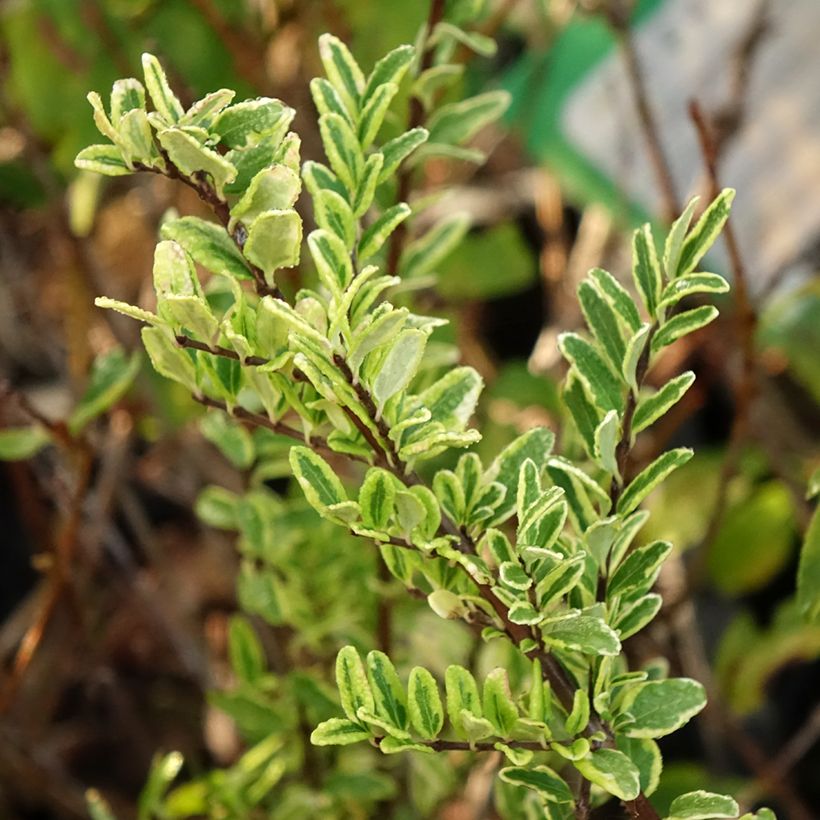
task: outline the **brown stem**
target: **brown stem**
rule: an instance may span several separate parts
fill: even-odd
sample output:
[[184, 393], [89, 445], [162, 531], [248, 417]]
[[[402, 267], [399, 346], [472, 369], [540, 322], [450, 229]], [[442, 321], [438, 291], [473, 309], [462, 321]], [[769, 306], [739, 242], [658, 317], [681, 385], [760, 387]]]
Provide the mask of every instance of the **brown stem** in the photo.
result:
[[663, 216], [666, 221], [671, 222], [680, 212], [678, 196], [669, 161], [665, 153], [660, 137], [658, 125], [650, 104], [643, 72], [631, 32], [627, 14], [609, 14], [608, 20], [614, 31], [620, 45], [639, 121], [647, 147], [649, 159], [656, 177], [663, 201]]
[[[690, 584], [699, 584], [706, 571], [711, 546], [721, 526], [728, 502], [728, 486], [737, 469], [742, 448], [749, 435], [751, 409], [758, 391], [755, 357], [755, 339], [757, 316], [749, 293], [747, 273], [731, 219], [728, 219], [723, 231], [733, 276], [733, 288], [735, 296], [735, 334], [741, 353], [741, 373], [733, 382], [734, 414], [727, 451], [720, 473], [717, 498], [704, 536], [694, 555], [690, 568], [689, 577]], [[710, 199], [714, 199], [721, 191], [718, 173], [718, 151], [712, 131], [698, 103], [692, 100], [689, 107], [690, 116], [697, 131], [709, 181]]]
[[176, 334], [175, 339], [180, 347], [198, 350], [209, 353], [213, 355], [231, 359], [242, 362], [244, 364], [255, 366], [260, 366], [268, 363], [269, 359], [257, 356], [248, 356], [243, 359], [233, 350], [217, 345], [209, 345], [182, 334]]

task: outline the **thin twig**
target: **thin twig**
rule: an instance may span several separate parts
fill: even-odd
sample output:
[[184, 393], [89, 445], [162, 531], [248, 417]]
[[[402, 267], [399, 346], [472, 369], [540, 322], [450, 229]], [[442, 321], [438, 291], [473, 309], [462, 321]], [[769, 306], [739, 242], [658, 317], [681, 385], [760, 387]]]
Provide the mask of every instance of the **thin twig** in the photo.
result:
[[654, 172], [662, 198], [663, 218], [669, 222], [673, 221], [680, 212], [679, 200], [674, 179], [669, 161], [660, 138], [660, 131], [650, 103], [644, 76], [627, 15], [613, 12], [606, 16], [619, 42], [624, 60], [627, 76], [632, 93], [640, 126], [647, 146], [648, 156]]
[[[733, 277], [733, 288], [735, 296], [735, 334], [741, 353], [741, 373], [733, 382], [734, 414], [726, 455], [723, 462], [718, 484], [718, 493], [705, 535], [693, 555], [689, 573], [690, 586], [700, 583], [706, 571], [711, 547], [723, 521], [727, 505], [730, 479], [735, 475], [743, 445], [749, 435], [751, 408], [758, 391], [755, 355], [755, 335], [758, 319], [749, 294], [747, 273], [730, 217], [723, 231]], [[698, 103], [692, 100], [689, 107], [690, 116], [697, 131], [709, 181], [710, 199], [714, 199], [721, 189], [718, 173], [718, 148], [711, 129]]]

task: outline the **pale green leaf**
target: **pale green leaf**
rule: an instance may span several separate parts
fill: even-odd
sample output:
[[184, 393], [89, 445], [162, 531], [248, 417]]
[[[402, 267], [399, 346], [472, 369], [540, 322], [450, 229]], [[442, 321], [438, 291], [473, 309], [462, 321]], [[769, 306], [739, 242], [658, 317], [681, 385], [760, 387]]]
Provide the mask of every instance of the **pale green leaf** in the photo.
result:
[[313, 197], [314, 215], [317, 224], [320, 228], [330, 232], [340, 239], [348, 252], [352, 249], [356, 240], [357, 227], [354, 215], [346, 199], [332, 189], [322, 189]]
[[653, 353], [673, 343], [678, 339], [699, 329], [713, 321], [718, 315], [718, 311], [714, 306], [704, 305], [675, 315], [662, 325], [653, 338], [651, 346]]
[[632, 253], [633, 257], [632, 274], [639, 293], [650, 316], [654, 316], [660, 297], [662, 285], [662, 276], [650, 225], [648, 223], [633, 233]]
[[728, 218], [735, 193], [734, 189], [724, 189], [708, 207], [687, 236], [683, 243], [677, 268], [674, 273], [670, 272], [673, 277], [683, 276], [693, 271], [701, 259], [713, 244]]
[[221, 142], [232, 149], [241, 148], [259, 143], [265, 138], [270, 137], [272, 142], [278, 143], [284, 136], [295, 114], [294, 110], [278, 100], [264, 97], [260, 97], [235, 104], [223, 110], [210, 127], [210, 131], [220, 136]]
[[520, 715], [511, 695], [506, 669], [496, 668], [489, 673], [484, 681], [482, 695], [482, 706], [484, 718], [488, 720], [494, 727], [499, 737], [509, 738]]
[[383, 123], [391, 102], [398, 91], [398, 86], [392, 83], [384, 83], [373, 90], [369, 97], [363, 100], [364, 106], [359, 119], [357, 134], [360, 146], [365, 150], [370, 147], [377, 135]]
[[373, 713], [375, 705], [374, 699], [361, 658], [353, 646], [344, 646], [337, 655], [335, 670], [335, 675], [341, 703], [344, 712], [351, 721], [357, 721], [359, 708]]
[[169, 125], [176, 122], [184, 115], [184, 110], [181, 104], [170, 88], [165, 73], [156, 57], [148, 53], [142, 53], [142, 65], [146, 88], [156, 111]]
[[393, 232], [411, 213], [409, 206], [404, 203], [400, 203], [388, 209], [364, 231], [358, 245], [358, 258], [363, 261], [375, 255], [381, 248]]
[[364, 525], [368, 528], [381, 531], [385, 530], [393, 513], [396, 496], [395, 480], [388, 472], [380, 468], [372, 468], [368, 471], [359, 493], [359, 504]]
[[399, 276], [408, 279], [423, 277], [435, 271], [437, 267], [459, 244], [469, 228], [470, 218], [467, 213], [455, 213], [443, 219], [423, 235], [406, 246], [399, 263]]
[[25, 460], [31, 458], [51, 441], [49, 434], [42, 427], [33, 425], [24, 427], [15, 427], [0, 429], [0, 461], [12, 461]]
[[375, 704], [375, 713], [387, 721], [394, 727], [400, 730], [406, 729], [408, 720], [407, 701], [406, 695], [393, 665], [389, 658], [382, 652], [374, 650], [367, 654], [367, 674]]
[[339, 297], [353, 279], [353, 268], [348, 250], [343, 240], [329, 231], [320, 229], [312, 232], [308, 237], [308, 246], [320, 280], [329, 291]]
[[647, 592], [654, 584], [663, 562], [671, 552], [672, 546], [669, 542], [661, 541], [657, 541], [639, 548], [630, 553], [626, 559], [621, 563], [610, 577], [607, 587], [607, 595], [611, 596]]
[[231, 209], [231, 222], [240, 220], [247, 226], [252, 225], [255, 219], [267, 210], [284, 210], [292, 207], [299, 195], [301, 188], [301, 181], [299, 175], [285, 165], [277, 164], [264, 169], [255, 175], [244, 194]]
[[462, 666], [452, 665], [447, 668], [445, 675], [445, 685], [447, 713], [451, 724], [458, 735], [467, 737], [467, 731], [463, 721], [463, 713], [465, 712], [478, 718], [482, 718], [482, 707], [477, 684], [472, 674]]
[[272, 281], [273, 275], [277, 269], [294, 267], [299, 263], [302, 234], [302, 222], [297, 212], [293, 210], [272, 210], [264, 213], [255, 220], [249, 232], [244, 248], [245, 256], [264, 272], [268, 281]]
[[626, 488], [623, 492], [618, 501], [617, 509], [620, 514], [625, 515], [635, 510], [651, 491], [669, 475], [675, 470], [690, 460], [693, 454], [692, 450], [688, 448], [677, 448], [664, 453], [638, 474]]
[[319, 51], [326, 75], [345, 103], [349, 111], [355, 115], [358, 111], [360, 99], [365, 87], [365, 78], [356, 61], [345, 44], [336, 37], [330, 34], [323, 34], [319, 39]]
[[339, 718], [332, 718], [319, 724], [310, 735], [310, 742], [316, 746], [347, 745], [370, 739], [371, 733], [360, 724], [350, 720]]
[[620, 420], [616, 411], [610, 410], [595, 430], [594, 436], [595, 446], [595, 454], [600, 464], [605, 471], [616, 476], [620, 476], [616, 456], [616, 451], [620, 438]]
[[695, 375], [692, 371], [688, 371], [667, 382], [661, 389], [654, 393], [640, 398], [634, 415], [632, 428], [634, 433], [638, 433], [666, 414], [683, 396], [695, 381]]
[[598, 407], [605, 412], [610, 410], [623, 411], [623, 388], [619, 380], [606, 363], [594, 345], [576, 333], [565, 333], [560, 335], [558, 341], [561, 352], [574, 368], [577, 375], [589, 392], [590, 396]]
[[257, 635], [252, 626], [246, 618], [240, 615], [235, 615], [230, 618], [228, 634], [228, 654], [231, 664], [231, 668], [240, 680], [249, 683], [255, 682], [265, 674], [266, 670], [264, 651]]
[[420, 126], [400, 135], [382, 146], [381, 151], [384, 157], [383, 164], [378, 179], [379, 184], [393, 177], [402, 162], [428, 139], [428, 131]]
[[573, 802], [572, 792], [566, 782], [552, 769], [543, 765], [532, 767], [507, 767], [500, 770], [499, 777], [504, 781], [512, 785], [525, 787], [538, 793], [540, 797], [548, 802], [560, 804], [568, 804]]
[[729, 284], [723, 277], [712, 273], [692, 273], [673, 280], [664, 288], [658, 307], [665, 307], [675, 305], [681, 300], [693, 294], [704, 293], [722, 294], [729, 291]]
[[382, 364], [373, 384], [373, 395], [380, 412], [387, 400], [407, 386], [416, 374], [423, 355], [427, 340], [427, 334], [422, 331], [410, 329], [400, 332], [392, 344]]
[[249, 279], [252, 275], [237, 246], [222, 226], [193, 216], [189, 216], [165, 222], [162, 226], [161, 235], [163, 239], [172, 240], [180, 244], [195, 261], [212, 272], [241, 279]]
[[730, 796], [699, 790], [679, 796], [674, 799], [670, 805], [667, 820], [717, 820], [717, 818], [735, 818], [739, 816], [740, 810], [737, 802]]
[[589, 275], [609, 301], [615, 311], [623, 321], [630, 332], [634, 334], [641, 326], [640, 316], [635, 302], [623, 286], [608, 272], [599, 268], [593, 268]]
[[624, 359], [626, 346], [614, 307], [590, 280], [585, 280], [579, 285], [578, 290], [579, 301], [587, 323], [595, 338], [611, 364], [618, 373]]
[[806, 532], [800, 555], [797, 577], [797, 603], [804, 618], [810, 624], [820, 624], [820, 509], [816, 509], [813, 514]]
[[364, 157], [357, 138], [350, 125], [343, 117], [337, 114], [331, 113], [322, 116], [319, 121], [321, 138], [327, 158], [333, 171], [345, 187], [351, 197], [356, 191], [364, 171]]
[[545, 641], [559, 648], [573, 650], [589, 655], [618, 655], [621, 647], [617, 634], [601, 619], [593, 616], [583, 615], [572, 615], [544, 625], [543, 630]]
[[681, 215], [674, 221], [670, 229], [665, 242], [663, 258], [664, 271], [668, 280], [673, 280], [677, 275], [682, 247], [697, 205], [700, 197], [693, 197], [688, 203]]
[[428, 121], [429, 141], [433, 143], [460, 145], [468, 141], [486, 125], [498, 119], [509, 106], [510, 96], [508, 92], [499, 90], [488, 92], [463, 100], [443, 105], [434, 112]]
[[626, 694], [620, 707], [621, 711], [627, 713], [633, 719], [620, 731], [629, 737], [644, 738], [658, 738], [674, 732], [702, 710], [706, 703], [706, 696], [702, 685], [696, 681], [684, 677], [664, 680], [644, 682], [632, 687]]
[[408, 712], [412, 725], [419, 735], [426, 739], [434, 739], [442, 729], [444, 716], [440, 695], [435, 680], [428, 670], [421, 667], [414, 667], [410, 673], [408, 684]]
[[92, 145], [82, 150], [75, 159], [74, 163], [77, 168], [109, 176], [120, 176], [132, 173], [121, 153], [120, 149], [114, 145], [101, 145]]
[[290, 450], [290, 462], [292, 470], [309, 502], [320, 511], [332, 505], [346, 501], [347, 497], [343, 487], [337, 475], [327, 463], [318, 454], [306, 447], [297, 446]]
[[193, 177], [200, 173], [206, 174], [210, 179], [217, 194], [221, 196], [225, 185], [236, 179], [237, 169], [220, 154], [198, 142], [196, 138], [186, 131], [176, 128], [170, 128], [160, 131], [157, 136], [161, 144], [176, 167], [186, 176]]
[[632, 761], [623, 753], [613, 749], [600, 749], [592, 752], [586, 757], [580, 760], [574, 761], [574, 765], [586, 779], [622, 800], [634, 800], [640, 792], [640, 777], [638, 769]]
[[190, 355], [177, 344], [174, 336], [168, 329], [161, 327], [144, 327], [141, 332], [142, 340], [154, 368], [162, 375], [168, 378], [179, 382], [195, 394], [199, 393], [195, 365]]

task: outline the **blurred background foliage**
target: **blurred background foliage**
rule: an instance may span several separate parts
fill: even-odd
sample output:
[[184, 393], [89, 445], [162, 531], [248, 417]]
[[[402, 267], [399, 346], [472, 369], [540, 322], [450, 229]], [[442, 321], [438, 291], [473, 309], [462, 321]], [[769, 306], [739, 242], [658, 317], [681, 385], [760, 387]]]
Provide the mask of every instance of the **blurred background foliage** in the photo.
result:
[[[142, 364], [135, 325], [92, 308], [98, 293], [145, 305], [157, 226], [166, 210], [201, 212], [192, 194], [157, 179], [102, 180], [76, 173], [72, 158], [96, 137], [85, 96], [137, 71], [143, 50], [159, 55], [185, 104], [218, 87], [235, 88], [239, 97], [273, 95], [296, 107], [305, 160], [320, 153], [307, 83], [319, 70], [315, 38], [328, 29], [344, 39], [363, 64], [415, 37], [427, 14], [426, 4], [371, 0], [5, 0], [0, 7], [0, 426], [2, 528], [0, 558], [0, 655], [3, 672], [0, 726], [0, 818], [85, 817], [84, 789], [98, 788], [119, 816], [316, 817], [482, 817], [486, 765], [463, 756], [397, 760], [346, 748], [330, 759], [304, 742], [310, 728], [333, 712], [326, 681], [338, 645], [376, 646], [392, 623], [399, 654], [440, 673], [448, 662], [492, 663], [489, 650], [468, 659], [473, 640], [464, 626], [436, 619], [423, 601], [408, 599], [376, 572], [374, 555], [320, 523], [288, 485], [284, 442], [223, 423]], [[658, 657], [707, 684], [712, 704], [693, 727], [669, 740], [658, 804], [694, 787], [736, 791], [751, 805], [764, 797], [788, 819], [818, 816], [820, 624], [807, 601], [820, 584], [818, 528], [811, 527], [797, 596], [798, 563], [814, 506], [806, 490], [818, 462], [818, 404], [820, 396], [819, 206], [800, 245], [789, 246], [789, 262], [769, 271], [748, 255], [749, 304], [729, 296], [718, 321], [669, 353], [658, 376], [693, 368], [699, 379], [677, 412], [639, 445], [642, 459], [673, 443], [695, 446], [698, 456], [653, 496], [647, 538], [669, 538], [680, 551], [660, 579], [666, 605], [658, 627], [627, 644], [636, 663]], [[479, 135], [487, 166], [432, 158], [418, 174], [416, 196], [432, 198], [431, 213], [467, 208], [475, 226], [418, 299], [453, 322], [446, 335], [488, 382], [480, 409], [486, 454], [535, 423], [562, 429], [556, 333], [579, 324], [574, 286], [590, 266], [625, 274], [629, 228], [639, 214], [664, 219], [658, 198], [642, 199], [568, 137], [564, 114], [581, 84], [598, 82], [597, 67], [621, 60], [637, 47], [644, 57], [653, 19], [675, 7], [698, 11], [698, 0], [575, 3], [570, 0], [452, 0], [450, 14], [469, 4], [500, 44], [492, 57], [463, 56], [466, 89], [506, 86], [515, 97], [506, 125]], [[789, 2], [731, 4], [743, 30], [738, 42], [724, 42], [704, 28], [687, 34], [726, 58], [718, 65], [754, 73], [759, 48], [792, 49], [778, 24]], [[703, 189], [702, 168], [675, 169], [681, 192]], [[798, 134], [809, 157], [820, 156], [819, 132]], [[801, 91], [808, 110], [820, 107], [816, 86], [807, 79]], [[639, 173], [654, 187], [652, 163], [645, 159]], [[732, 277], [727, 259], [715, 259], [718, 270]], [[640, 120], [629, 106], [619, 114], [631, 123]], [[777, 156], [761, 172], [777, 173]], [[646, 156], [641, 139], [630, 150]]]

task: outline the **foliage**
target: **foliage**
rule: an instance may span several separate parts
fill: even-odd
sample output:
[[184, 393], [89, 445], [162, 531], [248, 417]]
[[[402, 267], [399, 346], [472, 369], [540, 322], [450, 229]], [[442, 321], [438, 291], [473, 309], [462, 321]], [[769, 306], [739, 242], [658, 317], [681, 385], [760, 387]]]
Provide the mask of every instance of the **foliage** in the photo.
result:
[[[415, 666], [403, 682], [387, 654], [372, 650], [364, 661], [352, 645], [338, 652], [335, 675], [344, 717], [327, 717], [311, 733], [313, 744], [343, 746], [370, 739], [384, 753], [497, 748], [510, 763], [499, 776], [556, 817], [570, 816], [575, 798], [565, 777], [569, 767], [593, 784], [597, 798], [618, 797], [638, 816], [654, 816], [643, 795], [656, 787], [661, 759], [655, 740], [679, 728], [705, 706], [703, 687], [689, 679], [658, 679], [647, 670], [629, 671], [620, 642], [651, 622], [662, 602], [650, 589], [671, 546], [663, 541], [630, 547], [646, 518], [640, 502], [692, 454], [684, 448], [664, 452], [630, 481], [624, 468], [635, 434], [670, 410], [692, 382], [689, 373], [650, 394], [642, 385], [660, 350], [715, 318], [714, 307], [674, 310], [682, 296], [726, 290], [720, 277], [694, 272], [727, 217], [733, 193], [725, 190], [691, 227], [692, 206], [671, 229], [659, 256], [649, 225], [634, 233], [633, 274], [643, 310], [609, 273], [594, 270], [578, 290], [590, 334], [565, 333], [558, 342], [570, 366], [564, 396], [579, 439], [574, 460], [552, 454], [553, 435], [538, 427], [515, 440], [486, 467], [474, 452], [448, 457], [481, 438], [469, 424], [482, 388], [481, 377], [469, 366], [425, 374], [424, 350], [439, 322], [384, 298], [429, 276], [463, 236], [467, 224], [459, 214], [449, 217], [403, 248], [394, 274], [380, 272], [386, 244], [411, 210], [404, 204], [377, 206], [377, 190], [407, 160], [435, 154], [480, 159], [462, 144], [504, 109], [505, 97], [496, 91], [438, 108], [427, 124], [378, 143], [389, 106], [416, 57], [411, 46], [396, 48], [365, 74], [342, 42], [327, 34], [319, 42], [326, 76], [311, 83], [327, 163], [299, 163], [299, 138], [287, 130], [295, 112], [277, 100], [263, 98], [234, 104], [232, 91], [217, 91], [184, 111], [155, 58], [144, 55], [145, 87], [134, 79], [115, 83], [108, 113], [97, 95], [89, 95], [99, 130], [111, 141], [81, 151], [76, 165], [113, 176], [144, 169], [182, 180], [212, 205], [221, 225], [186, 216], [166, 223], [155, 257], [156, 314], [102, 297], [97, 303], [144, 321], [143, 339], [156, 370], [188, 388], [201, 401], [305, 443], [290, 449], [290, 466], [309, 503], [323, 519], [377, 545], [390, 572], [410, 590], [422, 592], [437, 615], [478, 625], [485, 641], [509, 640], [531, 665], [529, 685], [514, 691], [506, 668], [495, 668], [480, 681], [464, 666], [447, 667], [443, 701], [437, 680], [426, 668]], [[205, 519], [242, 530], [253, 557], [278, 564], [288, 532], [270, 498], [257, 493], [238, 500], [214, 488], [200, 504]], [[243, 688], [218, 700], [260, 742], [278, 727], [258, 723], [252, 703], [281, 681], [266, 683], [261, 648], [248, 621], [233, 621], [230, 654]], [[312, 201], [317, 228], [306, 238], [317, 281], [288, 301], [281, 292], [277, 272], [299, 262], [302, 220], [294, 208], [303, 180]], [[259, 575], [251, 562], [239, 582], [246, 609], [275, 624], [283, 620], [276, 572]], [[736, 817], [732, 799], [695, 792], [674, 801], [671, 817]], [[209, 434], [239, 466], [250, 466], [255, 456], [246, 435], [212, 421]], [[329, 460], [342, 456], [363, 464], [358, 491], [351, 495]], [[433, 43], [463, 40], [449, 22], [429, 34]], [[414, 88], [423, 102], [427, 92], [438, 64], [419, 73]], [[220, 311], [212, 295], [230, 293], [231, 305]], [[214, 274], [203, 288], [193, 262]], [[446, 455], [453, 469], [429, 467], [431, 460]]]

